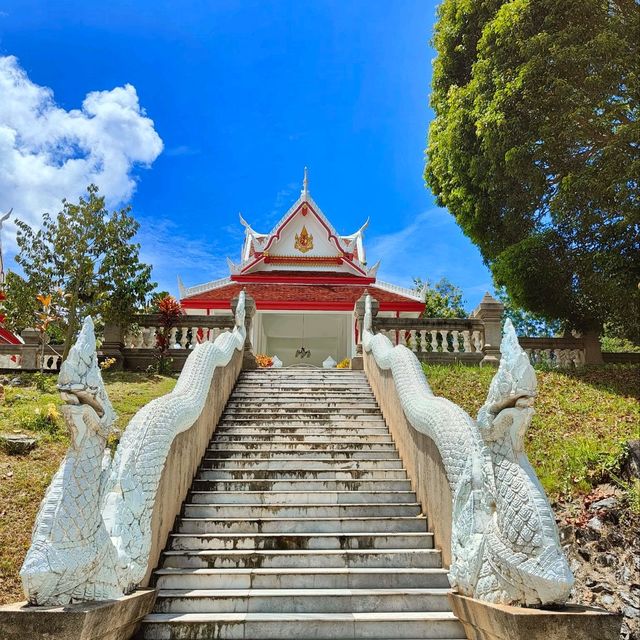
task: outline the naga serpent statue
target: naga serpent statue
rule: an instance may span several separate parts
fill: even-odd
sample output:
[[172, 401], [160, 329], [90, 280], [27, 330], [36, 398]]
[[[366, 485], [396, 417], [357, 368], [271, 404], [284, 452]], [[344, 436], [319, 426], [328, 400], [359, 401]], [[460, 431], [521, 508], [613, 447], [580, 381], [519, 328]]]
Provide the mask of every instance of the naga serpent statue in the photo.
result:
[[501, 349], [502, 356], [498, 370], [491, 383], [487, 398], [475, 421], [454, 402], [433, 395], [418, 360], [412, 351], [402, 345], [394, 346], [387, 337], [372, 331], [371, 297], [366, 296], [362, 343], [364, 350], [371, 354], [381, 369], [390, 369], [406, 417], [413, 428], [432, 439], [440, 452], [453, 498], [452, 531], [452, 561], [449, 573], [450, 582], [461, 594], [495, 603], [534, 606], [562, 604], [567, 600], [573, 584], [573, 577], [561, 546], [553, 512], [542, 487], [524, 452], [524, 436], [534, 414], [533, 405], [537, 384], [534, 370], [520, 345], [511, 321], [506, 319]]
[[203, 411], [211, 385], [214, 368], [227, 365], [235, 351], [243, 349], [246, 335], [244, 324], [245, 298], [241, 292], [236, 310], [234, 331], [220, 334], [215, 341], [196, 345], [186, 362], [173, 391], [148, 403], [132, 418], [119, 443], [113, 459], [105, 444], [116, 416], [106, 392], [98, 363], [93, 323], [90, 317], [86, 318], [77, 340], [61, 368], [58, 387], [65, 404], [61, 410], [71, 435], [71, 444], [43, 499], [33, 530], [32, 543], [20, 572], [26, 597], [30, 604], [53, 606], [85, 601], [114, 599], [130, 592], [141, 582], [147, 570], [152, 541], [151, 530], [152, 513], [163, 468], [174, 438], [191, 427]]

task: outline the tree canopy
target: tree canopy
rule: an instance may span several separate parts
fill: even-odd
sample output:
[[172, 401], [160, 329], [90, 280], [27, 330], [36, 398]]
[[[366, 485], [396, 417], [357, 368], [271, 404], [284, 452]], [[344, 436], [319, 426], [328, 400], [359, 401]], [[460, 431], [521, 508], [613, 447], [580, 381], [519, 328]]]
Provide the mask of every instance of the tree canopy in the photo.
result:
[[640, 189], [640, 138], [639, 109], [640, 9], [634, 0], [444, 0], [439, 8], [434, 40], [436, 50], [431, 101], [435, 114], [429, 133], [425, 178], [442, 206], [446, 206], [472, 241], [477, 244], [498, 285], [506, 287], [515, 304], [548, 319], [562, 319], [568, 326], [582, 330], [600, 329], [604, 323], [618, 328], [620, 334], [640, 339]]
[[469, 316], [464, 307], [464, 302], [462, 290], [456, 285], [452, 283], [444, 277], [434, 284], [429, 280], [422, 281], [420, 278], [414, 278], [415, 290], [423, 296], [425, 301], [425, 309], [423, 313], [423, 317], [438, 318], [463, 318]]
[[127, 322], [136, 309], [143, 305], [148, 295], [156, 285], [150, 281], [151, 267], [139, 261], [139, 244], [132, 241], [140, 225], [130, 214], [130, 207], [109, 213], [95, 185], [87, 187], [87, 196], [74, 203], [64, 200], [62, 209], [53, 219], [48, 213], [44, 214], [41, 227], [35, 231], [25, 221], [16, 220], [18, 253], [16, 261], [22, 268], [24, 275], [10, 274], [7, 278], [7, 315], [12, 327], [19, 329], [32, 323], [38, 306], [37, 295], [61, 292], [58, 308], [64, 326], [66, 355], [83, 315], [90, 314], [104, 321]]

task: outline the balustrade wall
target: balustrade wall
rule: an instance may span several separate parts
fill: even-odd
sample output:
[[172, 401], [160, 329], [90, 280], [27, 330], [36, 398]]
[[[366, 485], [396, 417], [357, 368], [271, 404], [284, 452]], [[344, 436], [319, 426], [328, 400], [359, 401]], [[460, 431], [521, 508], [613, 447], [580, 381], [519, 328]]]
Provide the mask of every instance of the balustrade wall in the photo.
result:
[[375, 317], [373, 331], [383, 334], [395, 345], [401, 344], [412, 350], [421, 361], [432, 362], [462, 362], [470, 364], [478, 364], [484, 358], [484, 322], [472, 319], [402, 318]]
[[[168, 339], [169, 356], [172, 360], [172, 368], [176, 371], [180, 371], [190, 351], [196, 344], [207, 341], [213, 342], [221, 333], [233, 330], [234, 320], [232, 314], [226, 315], [208, 316], [182, 315], [169, 330]], [[124, 369], [132, 370], [145, 370], [157, 360], [157, 352], [158, 338], [163, 332], [162, 324], [158, 315], [149, 314], [136, 316], [130, 329], [126, 331], [122, 339], [121, 351]]]
[[[373, 330], [388, 337], [394, 345], [401, 344], [412, 350], [420, 360], [425, 362], [478, 364], [491, 362], [490, 355], [496, 353], [498, 344], [490, 344], [489, 336], [499, 335], [500, 316], [489, 319], [473, 316], [467, 319], [401, 318], [373, 317]], [[123, 334], [120, 327], [110, 325], [105, 328], [104, 342], [99, 352], [102, 359], [114, 356], [118, 367], [127, 370], [144, 370], [157, 362], [158, 355], [157, 342], [163, 328], [158, 315], [138, 315], [130, 329]], [[169, 332], [169, 353], [174, 371], [180, 371], [190, 351], [199, 342], [215, 340], [220, 333], [232, 330], [234, 325], [233, 314], [212, 316], [182, 315]], [[45, 371], [58, 371], [62, 360], [63, 345], [46, 345], [43, 358], [38, 333], [32, 329], [27, 329], [21, 334], [25, 343], [17, 345], [0, 344], [0, 371], [38, 371], [42, 360]], [[584, 339], [571, 337], [547, 338], [520, 337], [520, 343], [534, 364], [560, 368], [575, 368], [588, 364]], [[640, 361], [640, 354], [602, 353], [603, 361], [614, 363], [631, 363]], [[357, 316], [362, 317], [356, 306]]]

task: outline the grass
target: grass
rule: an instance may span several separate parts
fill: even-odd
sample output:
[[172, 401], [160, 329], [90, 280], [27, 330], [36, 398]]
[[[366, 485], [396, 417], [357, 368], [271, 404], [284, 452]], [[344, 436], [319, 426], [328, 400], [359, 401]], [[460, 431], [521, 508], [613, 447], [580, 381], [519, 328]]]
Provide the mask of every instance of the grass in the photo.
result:
[[[613, 480], [622, 458], [626, 452], [625, 442], [640, 438], [640, 368], [636, 365], [612, 365], [601, 367], [591, 367], [563, 372], [558, 370], [538, 370], [538, 397], [535, 403], [536, 414], [527, 435], [526, 452], [552, 502], [587, 492], [600, 483]], [[424, 365], [425, 373], [434, 392], [455, 402], [475, 417], [485, 398], [494, 370], [460, 366]], [[628, 498], [632, 507], [639, 502], [632, 487]]]
[[[55, 376], [21, 375], [24, 386], [15, 387], [5, 386], [5, 403], [0, 405], [0, 432], [37, 435], [40, 440], [37, 448], [25, 456], [9, 456], [0, 450], [0, 604], [23, 599], [18, 572], [30, 543], [31, 531], [40, 502], [49, 483], [65, 453], [69, 442], [58, 408], [62, 401], [55, 390]], [[172, 378], [134, 373], [104, 372], [104, 380], [112, 403], [118, 415], [116, 427], [123, 430], [136, 411], [152, 399], [171, 391], [176, 381]]]

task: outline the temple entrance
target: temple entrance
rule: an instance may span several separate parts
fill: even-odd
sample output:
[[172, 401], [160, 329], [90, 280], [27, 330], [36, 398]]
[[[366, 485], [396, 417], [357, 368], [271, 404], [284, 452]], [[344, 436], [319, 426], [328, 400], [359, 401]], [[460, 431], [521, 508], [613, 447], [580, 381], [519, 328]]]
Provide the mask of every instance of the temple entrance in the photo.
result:
[[[256, 313], [253, 339], [255, 351], [280, 358], [285, 366], [300, 364], [322, 366], [323, 361], [330, 356], [338, 363], [345, 358], [351, 358], [353, 347], [353, 314], [349, 312], [303, 312], [260, 311]], [[296, 357], [296, 352], [301, 351], [302, 346], [309, 355], [304, 357]]]

